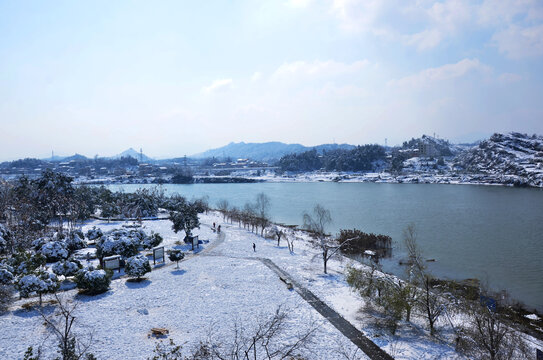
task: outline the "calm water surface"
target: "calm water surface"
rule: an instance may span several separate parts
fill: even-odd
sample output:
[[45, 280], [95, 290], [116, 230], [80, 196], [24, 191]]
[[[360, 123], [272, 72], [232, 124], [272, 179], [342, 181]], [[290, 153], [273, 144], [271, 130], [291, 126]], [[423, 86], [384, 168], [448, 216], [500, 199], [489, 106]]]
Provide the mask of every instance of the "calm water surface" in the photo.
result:
[[[316, 203], [320, 203], [331, 211], [333, 222], [327, 231], [334, 233], [342, 229], [357, 228], [367, 232], [386, 234], [392, 237], [395, 242], [393, 259], [384, 264], [386, 270], [400, 275], [404, 270], [397, 265], [397, 260], [403, 256], [402, 241], [402, 231], [409, 223], [414, 223], [418, 233], [418, 241], [426, 258], [436, 259], [436, 263], [429, 263], [430, 269], [435, 276], [453, 279], [478, 278], [486, 282], [495, 290], [506, 289], [512, 297], [520, 300], [530, 307], [543, 311], [543, 191], [539, 189], [523, 189], [487, 186], [421, 184], [327, 183], [278, 183], [162, 185], [167, 193], [178, 193], [188, 198], [207, 196], [213, 206], [220, 199], [227, 199], [231, 204], [242, 207], [246, 202], [253, 201], [259, 192], [265, 192], [271, 199], [271, 214], [273, 221], [288, 224], [302, 224], [302, 211], [311, 210]], [[110, 187], [130, 192], [142, 187], [152, 187], [152, 185], [123, 185]]]

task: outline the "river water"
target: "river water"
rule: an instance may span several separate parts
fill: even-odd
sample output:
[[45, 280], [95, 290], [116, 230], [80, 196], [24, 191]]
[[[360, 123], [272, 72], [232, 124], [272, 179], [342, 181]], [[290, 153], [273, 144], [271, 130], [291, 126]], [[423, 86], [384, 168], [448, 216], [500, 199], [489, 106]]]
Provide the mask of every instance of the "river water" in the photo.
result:
[[[331, 211], [333, 222], [327, 230], [332, 233], [345, 229], [357, 228], [363, 231], [390, 235], [393, 239], [393, 258], [384, 263], [385, 270], [400, 275], [403, 271], [397, 261], [405, 255], [402, 244], [402, 232], [408, 224], [413, 223], [417, 230], [419, 246], [423, 249], [424, 258], [437, 260], [428, 264], [429, 269], [435, 276], [452, 279], [478, 278], [495, 290], [506, 290], [512, 298], [520, 300], [529, 307], [543, 311], [543, 191], [538, 189], [464, 185], [358, 183], [317, 182], [313, 183], [278, 183], [161, 185], [167, 193], [178, 193], [190, 199], [207, 196], [213, 206], [221, 199], [227, 199], [231, 204], [242, 207], [246, 202], [253, 202], [258, 193], [263, 192], [271, 199], [271, 216], [273, 221], [286, 224], [302, 224], [302, 212], [311, 210], [315, 204], [319, 203]], [[153, 185], [112, 185], [112, 189], [130, 192], [142, 187], [149, 187]]]

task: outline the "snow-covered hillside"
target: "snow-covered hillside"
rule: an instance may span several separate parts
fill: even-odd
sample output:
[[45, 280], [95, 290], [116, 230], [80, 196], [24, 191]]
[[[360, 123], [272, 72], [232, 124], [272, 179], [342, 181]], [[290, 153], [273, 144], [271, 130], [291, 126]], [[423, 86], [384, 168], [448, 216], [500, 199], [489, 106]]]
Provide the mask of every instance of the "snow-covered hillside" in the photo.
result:
[[523, 185], [543, 187], [543, 136], [521, 134], [513, 132], [506, 134], [495, 134], [487, 140], [483, 141], [477, 146], [462, 153], [456, 158], [456, 164], [469, 172], [476, 173], [486, 174], [499, 177], [502, 183], [506, 184]]

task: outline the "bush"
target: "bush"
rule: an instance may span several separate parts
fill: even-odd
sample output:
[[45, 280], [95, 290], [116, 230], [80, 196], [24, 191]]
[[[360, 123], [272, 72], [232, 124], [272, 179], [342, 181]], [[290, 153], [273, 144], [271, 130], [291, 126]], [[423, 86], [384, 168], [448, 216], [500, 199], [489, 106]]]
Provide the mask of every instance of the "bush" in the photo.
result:
[[29, 274], [33, 272], [41, 266], [46, 265], [46, 259], [41, 253], [33, 254], [30, 252], [17, 252], [10, 260], [10, 264], [13, 269], [13, 274], [18, 275], [24, 275]]
[[13, 292], [11, 287], [9, 286], [4, 285], [0, 285], [0, 313], [6, 311], [9, 307], [13, 301]]
[[101, 229], [94, 226], [93, 228], [87, 231], [87, 238], [90, 240], [95, 240], [103, 236], [103, 233]]
[[354, 254], [362, 254], [367, 250], [377, 251], [380, 256], [386, 256], [390, 255], [391, 245], [392, 240], [390, 236], [385, 235], [373, 234], [374, 233], [368, 234], [356, 229], [351, 230], [340, 230], [340, 233], [337, 239], [338, 244], [342, 246], [341, 251], [345, 253]]
[[4, 267], [0, 267], [0, 285], [8, 285], [12, 283], [14, 278], [14, 276], [12, 272], [5, 268]]
[[159, 245], [162, 243], [163, 239], [161, 235], [157, 233], [152, 233], [150, 236], [145, 238], [141, 243], [144, 248], [149, 249], [150, 249]]
[[62, 259], [66, 259], [69, 255], [67, 248], [65, 243], [61, 241], [52, 241], [44, 244], [41, 248], [40, 252], [47, 260], [47, 262], [54, 262]]
[[11, 233], [9, 231], [4, 225], [0, 224], [0, 253], [2, 253], [6, 251], [7, 250], [9, 241], [11, 237]]
[[72, 231], [74, 232], [70, 232], [65, 240], [65, 242], [67, 249], [70, 253], [72, 253], [76, 251], [87, 247], [87, 243], [84, 239], [84, 234], [80, 231]]
[[107, 237], [103, 237], [97, 242], [96, 247], [97, 251], [96, 252], [97, 256], [100, 258], [113, 255], [120, 255], [126, 258], [136, 255], [138, 252], [138, 243], [132, 239], [127, 237], [122, 237], [117, 239], [108, 235]]
[[38, 270], [38, 271], [32, 274], [22, 276], [17, 282], [16, 286], [18, 290], [21, 297], [29, 297], [35, 293], [40, 297], [40, 306], [42, 301], [42, 294], [54, 292], [58, 289], [60, 285], [58, 279], [56, 275], [42, 270]]
[[86, 294], [93, 295], [99, 294], [104, 292], [108, 290], [111, 280], [111, 275], [103, 270], [94, 270], [92, 268], [88, 269], [83, 269], [77, 272], [76, 276], [76, 280], [77, 288], [83, 290]]
[[148, 260], [146, 256], [141, 255], [137, 255], [127, 259], [125, 267], [125, 273], [132, 278], [136, 277], [139, 281], [143, 275], [151, 271], [151, 267]]
[[46, 237], [42, 237], [37, 239], [36, 239], [31, 242], [32, 247], [35, 251], [39, 252], [41, 250], [42, 246], [52, 240]]
[[73, 261], [63, 260], [65, 261], [60, 261], [53, 264], [52, 267], [52, 271], [57, 275], [70, 276], [74, 276], [79, 270], [82, 266], [79, 262]]

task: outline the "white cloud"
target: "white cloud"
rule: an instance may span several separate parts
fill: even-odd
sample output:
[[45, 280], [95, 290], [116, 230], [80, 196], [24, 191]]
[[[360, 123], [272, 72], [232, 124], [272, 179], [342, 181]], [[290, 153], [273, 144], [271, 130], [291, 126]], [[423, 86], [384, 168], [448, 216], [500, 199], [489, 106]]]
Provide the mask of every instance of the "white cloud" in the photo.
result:
[[498, 81], [502, 83], [507, 84], [518, 82], [522, 80], [522, 76], [514, 73], [503, 73], [498, 77]]
[[478, 3], [468, 0], [445, 0], [441, 1], [429, 0], [408, 1], [388, 0], [331, 0], [331, 12], [337, 19], [341, 28], [346, 31], [354, 33], [368, 33], [392, 41], [397, 41], [424, 51], [434, 48], [447, 40], [479, 30], [490, 31], [493, 43], [497, 45], [501, 52], [512, 58], [519, 58], [543, 55], [541, 29], [543, 18], [543, 0], [488, 0]]
[[214, 81], [208, 86], [204, 87], [203, 87], [202, 91], [205, 93], [209, 93], [216, 92], [221, 90], [225, 90], [231, 87], [233, 80], [231, 79], [219, 79]]
[[388, 10], [387, 6], [399, 7], [400, 3], [392, 4], [396, 1], [370, 0], [333, 0], [332, 2], [331, 11], [338, 19], [342, 28], [347, 31], [354, 32], [363, 32], [368, 31], [377, 35], [385, 35], [389, 32], [384, 27], [380, 27], [379, 24], [381, 18]]
[[254, 72], [252, 76], [251, 77], [251, 81], [255, 82], [260, 80], [262, 77], [262, 73], [260, 72]]
[[324, 61], [319, 61], [317, 60], [312, 62], [300, 61], [285, 63], [276, 70], [272, 76], [272, 79], [290, 79], [295, 76], [319, 78], [322, 77], [332, 77], [346, 74], [355, 73], [365, 68], [369, 65], [369, 60], [364, 60], [356, 61], [352, 63], [343, 63], [332, 60]]
[[412, 35], [408, 35], [404, 36], [406, 45], [416, 46], [420, 50], [425, 50], [433, 48], [437, 46], [442, 41], [443, 37], [442, 32], [436, 29], [428, 29]]
[[426, 69], [416, 74], [405, 77], [398, 80], [393, 80], [389, 82], [389, 86], [402, 87], [420, 87], [427, 86], [433, 83], [461, 77], [472, 71], [482, 71], [484, 72], [489, 71], [489, 67], [480, 63], [478, 59], [465, 59], [453, 64], [447, 64], [439, 67]]
[[312, 1], [313, 0], [287, 0], [287, 5], [291, 7], [298, 8], [304, 8], [308, 6]]
[[543, 24], [540, 25], [523, 28], [513, 25], [502, 31], [496, 33], [492, 38], [493, 43], [495, 44], [500, 52], [505, 54], [512, 59], [516, 59], [539, 56], [543, 55]]

